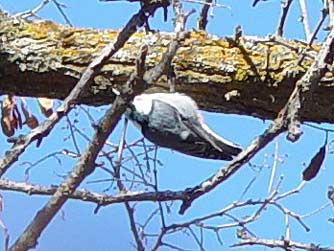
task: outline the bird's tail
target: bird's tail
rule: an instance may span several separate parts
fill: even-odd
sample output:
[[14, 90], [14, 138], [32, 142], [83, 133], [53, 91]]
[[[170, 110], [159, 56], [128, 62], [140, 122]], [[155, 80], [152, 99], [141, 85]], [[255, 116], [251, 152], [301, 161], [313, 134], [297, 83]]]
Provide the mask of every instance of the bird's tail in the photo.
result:
[[210, 128], [206, 126], [208, 125], [202, 124], [209, 136], [211, 142], [216, 149], [226, 154], [234, 156], [238, 155], [242, 150], [242, 148], [238, 145], [225, 139], [218, 135], [210, 129]]

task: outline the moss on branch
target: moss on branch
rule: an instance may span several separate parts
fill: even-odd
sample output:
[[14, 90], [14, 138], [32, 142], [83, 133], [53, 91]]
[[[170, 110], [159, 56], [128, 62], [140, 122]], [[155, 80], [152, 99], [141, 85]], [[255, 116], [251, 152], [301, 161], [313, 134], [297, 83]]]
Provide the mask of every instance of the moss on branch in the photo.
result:
[[[241, 114], [267, 119], [274, 118], [286, 102], [296, 82], [311, 64], [320, 46], [316, 45], [306, 50], [303, 62], [298, 64], [299, 58], [306, 46], [304, 42], [271, 38], [243, 37], [236, 41], [232, 38], [222, 38], [198, 31], [189, 31], [188, 37], [178, 51], [173, 63], [176, 75], [176, 90], [192, 96], [204, 110], [219, 112]], [[66, 27], [49, 21], [41, 20], [30, 22], [0, 13], [0, 93], [27, 96], [42, 96], [60, 99], [64, 99], [76, 83], [81, 73], [106, 44], [112, 40], [118, 32], [114, 30], [102, 30]], [[128, 42], [103, 68], [95, 79], [91, 89], [84, 96], [80, 103], [99, 105], [111, 103], [112, 97], [111, 88], [124, 84], [134, 69], [136, 56], [142, 43], [148, 44], [147, 66], [152, 68], [160, 58], [174, 33], [161, 32], [153, 33], [137, 32]], [[302, 120], [317, 122], [334, 122], [334, 93], [332, 73], [328, 72], [312, 96], [312, 100], [305, 100], [302, 112]], [[168, 90], [167, 80], [163, 78], [152, 87], [151, 91]]]

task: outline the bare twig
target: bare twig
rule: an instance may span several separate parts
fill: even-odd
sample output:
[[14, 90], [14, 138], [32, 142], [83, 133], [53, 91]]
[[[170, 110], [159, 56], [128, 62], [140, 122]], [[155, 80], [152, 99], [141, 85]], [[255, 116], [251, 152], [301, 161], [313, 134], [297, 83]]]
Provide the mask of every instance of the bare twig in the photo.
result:
[[[122, 192], [126, 191], [126, 188], [120, 178], [120, 170], [122, 158], [123, 151], [124, 149], [126, 132], [128, 120], [124, 120], [124, 124], [122, 132], [120, 138], [118, 151], [114, 169], [115, 169], [115, 178], [117, 179], [117, 183], [118, 189]], [[126, 209], [130, 224], [132, 234], [133, 234], [136, 244], [136, 249], [139, 251], [144, 251], [144, 246], [137, 229], [134, 214], [134, 207], [131, 207], [130, 203], [126, 201], [124, 203]], [[144, 52], [142, 51], [140, 55], [144, 54], [144, 57], [140, 56], [143, 60], [143, 62], [145, 62], [145, 58], [147, 50], [147, 48]], [[141, 68], [138, 68], [140, 73], [141, 72]]]
[[37, 6], [34, 9], [30, 10], [29, 10], [15, 14], [14, 17], [20, 17], [26, 19], [24, 18], [28, 18], [32, 16], [36, 16], [36, 13], [42, 9], [51, 1], [53, 0], [45, 0], [43, 1]]
[[[157, 146], [155, 150], [154, 161], [153, 173], [154, 175], [154, 188], [157, 193], [159, 191], [158, 186], [158, 179], [157, 162]], [[164, 213], [161, 202], [159, 200], [158, 202], [158, 206], [160, 214], [162, 228], [164, 228], [166, 227], [166, 223]]]
[[197, 29], [202, 30], [206, 30], [206, 27], [208, 22], [207, 15], [208, 17], [208, 12], [212, 2], [212, 0], [205, 0], [205, 4], [206, 3], [202, 8], [199, 16], [197, 22]]
[[4, 251], [8, 251], [9, 249], [8, 250], [9, 246], [9, 243], [10, 237], [8, 229], [2, 219], [0, 219], [0, 227], [3, 231], [4, 239]]
[[333, 0], [324, 0], [323, 3], [323, 9], [326, 10], [326, 11], [329, 15], [329, 19], [327, 27], [323, 28], [326, 30], [329, 30], [333, 28], [334, 16], [333, 10], [334, 4]]
[[286, 250], [290, 250], [298, 248], [299, 249], [303, 249], [309, 251], [334, 251], [334, 247], [322, 247], [318, 245], [312, 243], [308, 243], [298, 242], [290, 240], [282, 240], [266, 239], [253, 237], [249, 237], [243, 240], [242, 240], [230, 246], [232, 247], [236, 247], [252, 245], [257, 245], [264, 246], [272, 248], [280, 248]]
[[64, 4], [60, 3], [56, 0], [43, 0], [39, 5], [34, 8], [35, 9], [25, 11], [14, 15], [15, 17], [19, 17], [25, 19], [32, 17], [36, 17], [37, 13], [47, 5], [48, 3], [53, 2], [65, 21], [69, 26], [73, 26], [70, 20], [66, 14], [63, 9], [65, 6]]
[[[186, 194], [181, 191], [170, 191], [150, 192], [138, 191], [134, 192], [130, 191], [119, 193], [120, 194], [109, 195], [87, 191], [88, 190], [77, 190], [67, 196], [70, 199], [80, 200], [95, 203], [100, 206], [106, 206], [111, 204], [120, 203], [127, 201], [160, 201], [181, 200], [185, 198]], [[33, 184], [26, 182], [18, 182], [12, 181], [5, 179], [0, 179], [0, 188], [1, 190], [21, 192], [30, 195], [46, 195], [51, 196], [56, 192], [59, 187], [54, 185], [49, 186], [45, 186]]]
[[80, 155], [80, 149], [77, 142], [74, 132], [72, 123], [68, 115], [65, 116], [65, 117], [69, 128], [71, 137], [73, 144], [73, 145], [75, 149], [77, 154]]
[[275, 141], [275, 142], [274, 159], [272, 167], [271, 174], [268, 187], [267, 193], [270, 194], [272, 189], [273, 183], [276, 173], [278, 161], [279, 156], [278, 151], [279, 151], [278, 146], [278, 140]]
[[305, 36], [306, 37], [306, 41], [311, 41], [311, 33], [309, 24], [308, 15], [306, 4], [305, 0], [299, 0], [300, 9], [301, 13], [301, 20], [303, 24]]
[[303, 53], [301, 53], [299, 58], [298, 59], [296, 64], [298, 65], [302, 64], [301, 63], [304, 59], [306, 55], [306, 51], [310, 48], [317, 36], [320, 29], [328, 14], [328, 10], [324, 8], [321, 12], [321, 16], [311, 36], [310, 35], [310, 40], [307, 41], [308, 43], [306, 48], [304, 48]]
[[280, 20], [279, 18], [279, 23], [277, 28], [276, 35], [281, 37], [282, 35], [283, 37], [283, 29], [285, 22], [290, 6], [292, 2], [292, 0], [283, 0], [281, 3], [282, 6]]
[[67, 24], [72, 27], [73, 27], [73, 26], [69, 18], [66, 14], [63, 9], [65, 6], [64, 4], [60, 3], [56, 0], [52, 0], [52, 1], [55, 5], [58, 10], [64, 19]]
[[[117, 186], [121, 193], [123, 193], [127, 190], [120, 178], [120, 170], [122, 159], [123, 152], [125, 144], [125, 140], [126, 132], [128, 121], [129, 120], [125, 119], [123, 128], [118, 147], [117, 158], [115, 162], [114, 171], [114, 176], [117, 180]], [[129, 86], [131, 86], [130, 81], [136, 80], [141, 83], [145, 81], [143, 79], [145, 71], [145, 61], [148, 49], [148, 48], [145, 44], [141, 49], [139, 55], [136, 60], [136, 69], [129, 79]], [[127, 200], [124, 203], [128, 216], [130, 223], [131, 230], [133, 234], [136, 244], [136, 249], [139, 251], [144, 251], [144, 246], [139, 234], [136, 224], [134, 214], [134, 206], [133, 208]]]

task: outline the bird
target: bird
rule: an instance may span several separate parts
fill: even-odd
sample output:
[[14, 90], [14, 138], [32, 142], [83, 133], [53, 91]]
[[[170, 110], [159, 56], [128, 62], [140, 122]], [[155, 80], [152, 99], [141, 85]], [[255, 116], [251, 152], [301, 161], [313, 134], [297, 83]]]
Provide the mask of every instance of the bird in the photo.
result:
[[214, 132], [205, 124], [198, 107], [195, 101], [190, 97], [184, 94], [175, 92], [177, 93], [153, 93], [149, 94], [145, 93], [140, 95], [135, 96], [134, 100], [128, 104], [125, 114], [128, 119], [133, 122], [136, 127], [140, 129], [144, 137], [158, 146], [168, 148], [182, 153], [188, 155], [206, 159], [231, 160], [242, 151], [241, 147], [221, 137]]

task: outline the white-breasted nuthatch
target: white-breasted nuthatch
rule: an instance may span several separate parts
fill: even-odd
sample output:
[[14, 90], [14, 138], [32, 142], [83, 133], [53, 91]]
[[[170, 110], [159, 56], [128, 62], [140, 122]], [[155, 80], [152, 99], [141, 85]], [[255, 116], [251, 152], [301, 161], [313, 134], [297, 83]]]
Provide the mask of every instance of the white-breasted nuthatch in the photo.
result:
[[143, 94], [136, 96], [127, 109], [125, 114], [141, 131], [147, 139], [159, 146], [168, 148], [193, 156], [210, 159], [230, 160], [235, 156], [240, 153], [242, 149], [237, 145], [221, 137], [215, 133], [204, 123], [195, 101], [188, 96], [180, 93], [156, 93], [152, 94]]

